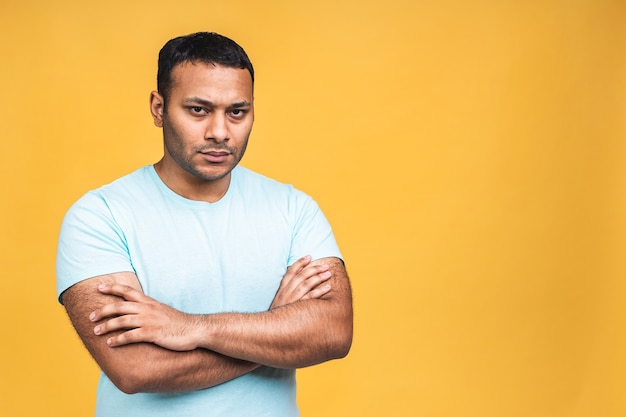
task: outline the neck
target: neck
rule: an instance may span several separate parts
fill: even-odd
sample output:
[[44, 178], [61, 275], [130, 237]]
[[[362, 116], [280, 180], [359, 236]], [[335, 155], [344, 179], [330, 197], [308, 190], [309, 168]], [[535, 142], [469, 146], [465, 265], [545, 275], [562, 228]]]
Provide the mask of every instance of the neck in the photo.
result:
[[156, 172], [165, 185], [173, 191], [183, 197], [190, 200], [201, 201], [212, 203], [219, 201], [227, 192], [230, 184], [231, 173], [230, 172], [225, 176], [221, 178], [213, 180], [204, 180], [196, 177], [177, 166], [173, 167], [168, 166], [166, 159], [162, 159], [154, 165]]

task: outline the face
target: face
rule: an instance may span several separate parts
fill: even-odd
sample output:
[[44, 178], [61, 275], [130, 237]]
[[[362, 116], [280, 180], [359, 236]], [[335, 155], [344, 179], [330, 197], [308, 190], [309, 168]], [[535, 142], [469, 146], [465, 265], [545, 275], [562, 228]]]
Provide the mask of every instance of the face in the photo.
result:
[[159, 93], [153, 92], [151, 96], [151, 109], [155, 124], [163, 129], [164, 145], [165, 149], [160, 168], [171, 182], [179, 184], [206, 186], [211, 184], [216, 185], [228, 185], [231, 171], [243, 157], [254, 120], [253, 103], [253, 89], [251, 76], [247, 70], [199, 63], [184, 63], [175, 67], [171, 74], [172, 84], [166, 104]]

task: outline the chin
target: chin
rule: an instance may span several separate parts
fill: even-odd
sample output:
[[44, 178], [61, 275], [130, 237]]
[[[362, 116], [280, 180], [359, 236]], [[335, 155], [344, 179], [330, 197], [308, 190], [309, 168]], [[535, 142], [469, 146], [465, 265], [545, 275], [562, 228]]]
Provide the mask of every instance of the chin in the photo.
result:
[[216, 172], [215, 171], [209, 172], [197, 171], [197, 172], [193, 174], [200, 179], [206, 181], [216, 181], [224, 178], [229, 175], [234, 167], [232, 168], [231, 168]]

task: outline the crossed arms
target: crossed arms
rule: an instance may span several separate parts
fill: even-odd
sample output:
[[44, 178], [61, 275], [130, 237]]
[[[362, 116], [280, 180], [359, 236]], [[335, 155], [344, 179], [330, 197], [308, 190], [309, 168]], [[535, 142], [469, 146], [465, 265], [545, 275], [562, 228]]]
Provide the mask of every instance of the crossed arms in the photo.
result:
[[126, 393], [149, 392], [177, 392], [209, 388], [247, 373], [262, 365], [283, 368], [298, 368], [345, 356], [350, 348], [352, 337], [352, 306], [350, 285], [343, 262], [336, 258], [325, 258], [311, 262], [310, 258], [302, 258], [289, 267], [268, 311], [259, 313], [225, 313], [202, 315], [185, 314], [143, 294], [138, 280], [134, 273], [122, 272], [91, 278], [76, 284], [63, 293], [62, 300], [72, 323], [83, 342], [103, 371], [119, 389]]

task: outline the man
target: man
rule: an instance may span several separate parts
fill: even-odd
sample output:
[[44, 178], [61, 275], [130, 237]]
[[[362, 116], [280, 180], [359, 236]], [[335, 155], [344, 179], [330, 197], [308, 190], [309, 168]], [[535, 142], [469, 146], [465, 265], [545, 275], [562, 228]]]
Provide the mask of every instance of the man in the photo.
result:
[[244, 50], [233, 41], [215, 33], [199, 33], [170, 40], [159, 53], [158, 90], [150, 95], [150, 109], [155, 125], [163, 129], [164, 158], [85, 195], [69, 209], [61, 229], [57, 259], [57, 291], [75, 329], [103, 372], [98, 387], [96, 416], [294, 416], [299, 414], [295, 399], [295, 369], [343, 357], [349, 352], [352, 336], [351, 290], [341, 256], [327, 221], [313, 200], [301, 192], [239, 166], [254, 120], [253, 86], [254, 70]]

